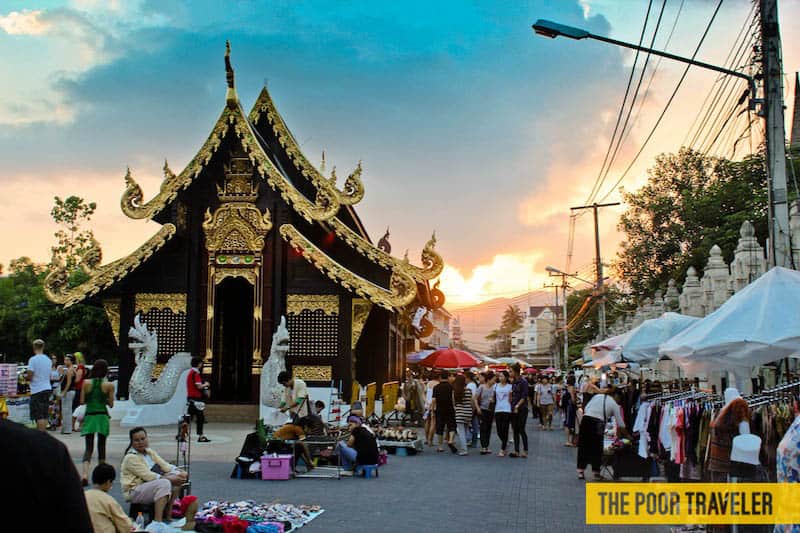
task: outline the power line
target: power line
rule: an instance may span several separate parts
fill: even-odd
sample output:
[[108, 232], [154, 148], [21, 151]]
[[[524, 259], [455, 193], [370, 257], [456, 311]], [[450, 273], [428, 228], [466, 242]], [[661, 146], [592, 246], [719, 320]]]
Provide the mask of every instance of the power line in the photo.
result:
[[[618, 141], [614, 150], [612, 156], [598, 185], [595, 194], [599, 192], [616, 160], [619, 150], [623, 143], [632, 112], [636, 103], [650, 57], [651, 53], [647, 52], [643, 65], [641, 69], [639, 79], [626, 115]], [[663, 0], [661, 8], [649, 46], [652, 50], [661, 22], [666, 4], [666, 0]]]
[[[649, 94], [651, 86], [655, 78], [657, 72], [664, 57], [662, 56], [658, 56], [657, 61], [653, 69], [639, 106], [632, 122], [632, 124], [636, 124]], [[685, 0], [681, 0], [678, 10], [668, 37], [663, 46], [664, 51], [668, 50], [684, 5]], [[624, 132], [623, 140], [623, 144], [630, 133], [632, 128]]]
[[[625, 109], [633, 78], [635, 73], [640, 51], [637, 49], [634, 57], [634, 61], [631, 70], [627, 83], [626, 88], [616, 121], [610, 142], [607, 151], [595, 182], [584, 204], [588, 205], [596, 194], [605, 168], [614, 145], [620, 123]], [[645, 35], [653, 0], [649, 0], [644, 22], [640, 36], [638, 45], [641, 47]]]
[[[692, 64], [687, 64], [681, 77], [656, 122], [637, 153], [624, 172], [611, 188], [599, 201], [604, 202], [623, 180], [627, 175], [646, 147], [666, 114], [683, 82]], [[719, 0], [711, 18], [691, 58], [694, 60], [706, 37], [715, 19], [724, 0]]]

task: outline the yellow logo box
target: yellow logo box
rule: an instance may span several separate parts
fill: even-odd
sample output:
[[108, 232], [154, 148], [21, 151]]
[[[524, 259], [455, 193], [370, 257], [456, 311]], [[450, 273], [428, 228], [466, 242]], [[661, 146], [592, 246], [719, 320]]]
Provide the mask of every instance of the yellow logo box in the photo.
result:
[[593, 524], [772, 524], [800, 524], [800, 484], [775, 483], [586, 483], [586, 524]]

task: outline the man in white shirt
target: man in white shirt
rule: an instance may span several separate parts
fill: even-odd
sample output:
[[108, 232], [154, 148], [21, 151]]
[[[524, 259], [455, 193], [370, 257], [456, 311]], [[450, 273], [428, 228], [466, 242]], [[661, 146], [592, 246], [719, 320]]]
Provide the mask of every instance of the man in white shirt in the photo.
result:
[[52, 391], [50, 381], [50, 375], [52, 364], [50, 358], [43, 353], [45, 344], [43, 340], [37, 338], [33, 343], [34, 355], [29, 359], [26, 376], [30, 384], [30, 391], [31, 395], [30, 404], [30, 416], [32, 420], [35, 420], [37, 428], [41, 431], [46, 431], [50, 396]]
[[[473, 416], [470, 427], [471, 439], [467, 447], [473, 448], [477, 446], [479, 434], [479, 419], [475, 410], [473, 410]], [[465, 375], [467, 383], [465, 388], [470, 389], [471, 397], [475, 398], [477, 394], [478, 386], [472, 373], [468, 371]]]

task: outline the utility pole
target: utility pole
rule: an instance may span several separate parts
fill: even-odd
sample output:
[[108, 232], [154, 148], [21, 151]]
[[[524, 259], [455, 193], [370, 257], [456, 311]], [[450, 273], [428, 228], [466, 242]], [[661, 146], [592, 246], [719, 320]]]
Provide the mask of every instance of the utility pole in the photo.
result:
[[[565, 274], [560, 274], [562, 278], [562, 283], [559, 285], [555, 284], [549, 285], [544, 285], [544, 288], [555, 288], [555, 307], [558, 308], [559, 304], [559, 300], [558, 291], [560, 287], [563, 291], [563, 330], [564, 334], [563, 345], [563, 362], [560, 368], [567, 368], [569, 363], [568, 354], [568, 341], [567, 318], [567, 294], [566, 296], [567, 283]], [[559, 320], [558, 317], [558, 313], [556, 310], [556, 329], [558, 329]]]
[[605, 339], [606, 333], [606, 324], [605, 297], [603, 287], [604, 278], [603, 275], [603, 269], [600, 251], [599, 226], [598, 221], [598, 208], [620, 205], [619, 201], [614, 203], [599, 204], [595, 203], [591, 205], [572, 207], [572, 211], [587, 209], [592, 209], [594, 216], [595, 245], [596, 257], [596, 286], [595, 291], [596, 295], [599, 299], [599, 334], [601, 339]]
[[789, 221], [787, 192], [784, 114], [782, 76], [782, 59], [777, 0], [760, 0], [760, 13], [762, 48], [762, 69], [764, 84], [764, 112], [766, 135], [768, 189], [769, 246], [769, 266], [791, 267], [789, 240]]

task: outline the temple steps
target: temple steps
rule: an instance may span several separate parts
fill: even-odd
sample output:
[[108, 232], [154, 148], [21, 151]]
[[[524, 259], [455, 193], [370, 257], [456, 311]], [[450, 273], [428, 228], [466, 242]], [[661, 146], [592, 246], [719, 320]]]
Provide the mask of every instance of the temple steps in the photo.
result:
[[258, 404], [241, 404], [219, 403], [206, 403], [205, 412], [207, 422], [236, 422], [255, 423], [259, 415], [259, 408]]

